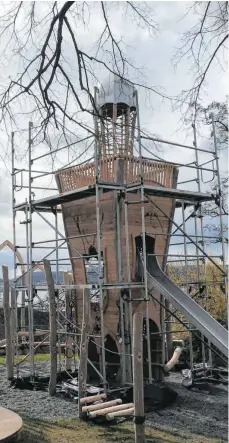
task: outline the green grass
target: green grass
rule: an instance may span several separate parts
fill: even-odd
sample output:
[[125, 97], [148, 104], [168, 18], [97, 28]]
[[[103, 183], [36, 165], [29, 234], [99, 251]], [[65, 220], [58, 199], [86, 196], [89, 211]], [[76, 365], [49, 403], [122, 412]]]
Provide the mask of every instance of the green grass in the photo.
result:
[[[80, 421], [77, 419], [66, 419], [58, 420], [52, 423], [46, 421], [30, 420], [25, 418], [23, 421], [24, 425], [18, 442], [25, 443], [134, 443], [134, 429], [133, 425], [115, 425], [99, 426], [89, 422]], [[157, 429], [146, 428], [145, 432], [146, 438], [146, 443], [222, 443], [222, 440], [217, 438], [205, 437], [195, 434], [191, 434], [184, 437], [172, 431], [165, 431]]]
[[[48, 361], [50, 357], [49, 354], [35, 354], [34, 358], [35, 362], [41, 362]], [[5, 365], [6, 363], [6, 356], [0, 356], [0, 363], [1, 365]], [[22, 355], [19, 355], [18, 358], [19, 362], [20, 361], [26, 356]], [[29, 358], [29, 357], [24, 361], [27, 362]], [[63, 357], [64, 359], [64, 356]]]

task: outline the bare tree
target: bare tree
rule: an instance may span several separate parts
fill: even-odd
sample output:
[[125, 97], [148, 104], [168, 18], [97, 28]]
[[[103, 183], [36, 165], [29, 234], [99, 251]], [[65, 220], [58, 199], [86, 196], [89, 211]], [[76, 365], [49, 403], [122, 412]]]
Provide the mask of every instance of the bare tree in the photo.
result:
[[[7, 78], [2, 78], [0, 93], [0, 123], [5, 125], [6, 131], [10, 123], [17, 127], [21, 115], [26, 115], [34, 120], [37, 128], [37, 137], [48, 143], [57, 130], [61, 130], [60, 141], [63, 137], [68, 144], [75, 138], [76, 128], [80, 129], [81, 133], [93, 134], [93, 125], [92, 118], [97, 112], [94, 96], [94, 85], [99, 82], [99, 76], [103, 77], [109, 73], [115, 75], [124, 80], [130, 80], [130, 74], [134, 72], [135, 78], [139, 78], [140, 72], [138, 68], [128, 56], [128, 47], [114, 28], [112, 18], [113, 14], [118, 12], [133, 26], [144, 26], [151, 36], [155, 36], [157, 26], [154, 20], [154, 13], [151, 5], [144, 2], [72, 2], [68, 1], [64, 3], [54, 2], [20, 2], [4, 4], [3, 12], [0, 18], [0, 36], [3, 48], [0, 56], [9, 74]], [[98, 21], [98, 30], [97, 35], [91, 35], [90, 26], [94, 19]], [[153, 92], [162, 96], [161, 92], [152, 86], [147, 88]], [[144, 86], [144, 84], [133, 81], [133, 85]]]
[[176, 51], [174, 58], [174, 64], [177, 66], [183, 59], [191, 61], [191, 70], [194, 74], [194, 80], [192, 86], [188, 89], [181, 92], [178, 98], [180, 104], [184, 105], [185, 113], [185, 118], [191, 120], [196, 119], [203, 94], [208, 78], [210, 72], [214, 64], [220, 65], [222, 69], [226, 68], [227, 45], [228, 37], [228, 1], [211, 1], [207, 2], [199, 1], [194, 1], [190, 6], [186, 15], [194, 14], [197, 19], [195, 24], [183, 34], [180, 47]]
[[[215, 144], [213, 143], [212, 120], [212, 114], [214, 118], [216, 130], [216, 140], [221, 156], [228, 146], [228, 109], [227, 100], [224, 102], [212, 102], [207, 107], [198, 107], [198, 117], [203, 121], [201, 122], [209, 128], [209, 137], [210, 143]], [[202, 209], [202, 213], [215, 221], [205, 225], [205, 229], [210, 235], [215, 236], [215, 239], [210, 239], [208, 243], [217, 243], [222, 241], [222, 235], [219, 223], [220, 209], [218, 200], [215, 202], [204, 202]], [[222, 208], [222, 216], [228, 217], [229, 214], [228, 209], [228, 175], [221, 177], [221, 188]], [[226, 221], [223, 225], [224, 240], [228, 243], [228, 239], [227, 235], [228, 229], [228, 225]], [[217, 177], [213, 180], [210, 191], [214, 191], [218, 190]]]
[[228, 97], [226, 97], [225, 102], [212, 101], [209, 105], [205, 106], [198, 105], [197, 107], [198, 119], [199, 123], [206, 126], [210, 127], [209, 134], [209, 139], [213, 144], [212, 120], [212, 115], [214, 115], [214, 119], [217, 139], [217, 145], [219, 150], [224, 150], [228, 148]]

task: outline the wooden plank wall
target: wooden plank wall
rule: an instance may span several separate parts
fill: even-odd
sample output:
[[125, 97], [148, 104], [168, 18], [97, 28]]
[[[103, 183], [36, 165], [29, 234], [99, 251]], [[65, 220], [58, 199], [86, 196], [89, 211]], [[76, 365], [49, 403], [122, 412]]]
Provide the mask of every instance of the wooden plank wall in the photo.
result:
[[[117, 282], [116, 257], [116, 240], [115, 195], [112, 191], [101, 195], [100, 202], [100, 223], [102, 234], [101, 247], [105, 257], [105, 268], [107, 283]], [[62, 208], [65, 230], [67, 236], [96, 232], [96, 219], [95, 196], [64, 204]], [[132, 281], [135, 281], [136, 256], [135, 237], [141, 235], [142, 226], [141, 221], [141, 203], [128, 206], [130, 264]], [[60, 171], [58, 175], [62, 192], [91, 183], [95, 179], [92, 165], [82, 168]], [[148, 161], [144, 163], [145, 179], [147, 183], [161, 185], [168, 187], [172, 186], [174, 166]], [[107, 291], [107, 299], [105, 304], [104, 317], [105, 333], [109, 333], [112, 337], [116, 337], [119, 318], [117, 303], [118, 291], [113, 289]], [[169, 227], [169, 220], [163, 216], [150, 204], [145, 204], [145, 219], [146, 233], [152, 236], [157, 232], [168, 233]], [[139, 160], [127, 156], [125, 164], [125, 179], [129, 182], [139, 181]], [[86, 278], [84, 260], [72, 258], [73, 277], [76, 284], [86, 284]], [[111, 157], [100, 162], [100, 169], [102, 178], [107, 181], [114, 181], [115, 158]], [[123, 280], [127, 282], [126, 241], [124, 219], [124, 201], [121, 213], [122, 258]], [[71, 240], [71, 244], [82, 254], [88, 254], [88, 249], [91, 244], [97, 249], [96, 236], [85, 239], [77, 239]], [[154, 197], [155, 202], [169, 215], [171, 215], [173, 200], [166, 198]], [[150, 318], [160, 327], [160, 310], [159, 305], [152, 302], [149, 307]], [[165, 253], [168, 236], [156, 236], [155, 252], [159, 254]], [[82, 319], [82, 291], [76, 291], [77, 299], [77, 322], [80, 327]], [[137, 310], [145, 313], [145, 303], [133, 302], [133, 313]], [[96, 314], [92, 311], [91, 320], [91, 329], [93, 329]], [[69, 249], [70, 257], [75, 257], [77, 254], [71, 246]], [[132, 200], [140, 199], [136, 194], [130, 194], [128, 198]], [[139, 299], [139, 290], [134, 290], [132, 296]], [[159, 263], [163, 263], [163, 257], [159, 257]]]

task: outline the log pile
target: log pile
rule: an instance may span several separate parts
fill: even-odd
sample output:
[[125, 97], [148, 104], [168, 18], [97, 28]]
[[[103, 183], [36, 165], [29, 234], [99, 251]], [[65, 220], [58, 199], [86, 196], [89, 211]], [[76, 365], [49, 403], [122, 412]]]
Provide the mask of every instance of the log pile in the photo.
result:
[[109, 421], [115, 420], [116, 418], [121, 417], [130, 416], [134, 414], [134, 403], [125, 403], [123, 404], [120, 398], [108, 401], [106, 401], [106, 394], [99, 394], [97, 395], [89, 396], [80, 399], [80, 404], [82, 407], [82, 411], [88, 418], [92, 419], [103, 416]]

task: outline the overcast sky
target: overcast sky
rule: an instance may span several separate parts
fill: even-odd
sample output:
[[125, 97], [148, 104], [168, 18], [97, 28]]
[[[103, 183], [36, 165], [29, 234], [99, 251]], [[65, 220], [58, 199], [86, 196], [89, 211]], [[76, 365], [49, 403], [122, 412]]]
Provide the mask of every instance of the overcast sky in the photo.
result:
[[[145, 75], [145, 81], [149, 84], [159, 86], [164, 93], [174, 96], [192, 84], [193, 76], [190, 61], [184, 60], [175, 71], [172, 61], [175, 49], [179, 45], [182, 32], [195, 23], [196, 17], [190, 15], [181, 20], [186, 12], [190, 2], [165, 2], [149, 2], [155, 11], [155, 20], [159, 25], [157, 36], [150, 38], [146, 29], [136, 27], [129, 21], [120, 23], [120, 14], [112, 9], [112, 20], [113, 30], [119, 32], [129, 47], [128, 52], [135, 65], [142, 67]], [[143, 90], [139, 90], [139, 98], [141, 114], [141, 122], [142, 128], [147, 129], [164, 139], [168, 139], [181, 143], [192, 144], [193, 138], [190, 131], [181, 124], [181, 115], [179, 110], [171, 111], [171, 103], [153, 94], [149, 97]], [[0, 222], [1, 226], [0, 233], [0, 244], [6, 239], [13, 240], [12, 227], [10, 161], [6, 157], [4, 161], [0, 161]], [[224, 101], [228, 90], [227, 83], [227, 73], [222, 71], [219, 63], [213, 63], [203, 95], [203, 104], [210, 104], [213, 100]], [[84, 42], [85, 47], [90, 49], [91, 39], [98, 35], [101, 17], [95, 6], [93, 13], [93, 19], [90, 25], [90, 32], [86, 29], [78, 29], [78, 38]], [[170, 146], [157, 154], [168, 160], [177, 161], [193, 161], [193, 154]], [[54, 233], [39, 219], [34, 216], [34, 233], [39, 237], [54, 238]], [[12, 254], [5, 248], [0, 254], [0, 266], [4, 263], [9, 264], [12, 268]], [[25, 244], [24, 225], [17, 224], [17, 244]], [[55, 168], [62, 166], [68, 161], [65, 154], [60, 153], [56, 161]], [[221, 156], [220, 165], [221, 163], [222, 175], [226, 173], [227, 154], [225, 151]], [[51, 167], [47, 160], [36, 163], [36, 169], [43, 168], [47, 170]], [[190, 171], [181, 170], [179, 180], [192, 178]], [[204, 137], [199, 139], [199, 147], [208, 148], [208, 141]], [[71, 47], [66, 43], [66, 57], [72, 58], [73, 54]], [[25, 193], [18, 192], [17, 197], [17, 203], [25, 199]], [[42, 258], [46, 251], [41, 249], [33, 256]], [[48, 187], [55, 187], [55, 182], [42, 180]], [[202, 154], [199, 159], [205, 161], [208, 157]], [[23, 218], [22, 214], [17, 216], [18, 224]], [[22, 125], [27, 128], [28, 122], [25, 118]], [[44, 196], [55, 192], [55, 191], [42, 192]], [[7, 142], [2, 129], [2, 139], [5, 140], [5, 149]], [[39, 8], [43, 8], [44, 2], [39, 2]], [[10, 69], [16, 70], [16, 65], [12, 64]], [[23, 163], [18, 162], [18, 168], [22, 164], [26, 167], [23, 159]], [[185, 188], [195, 189], [193, 184]], [[220, 253], [219, 246], [213, 250]], [[24, 144], [28, 134], [24, 133]], [[205, 176], [204, 181], [208, 180], [210, 176]], [[36, 198], [43, 195], [37, 193]], [[176, 220], [180, 220], [179, 212]], [[181, 252], [178, 247], [175, 252]], [[22, 251], [23, 258], [26, 255]]]

